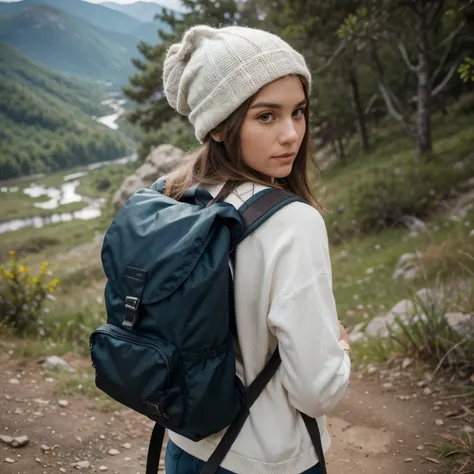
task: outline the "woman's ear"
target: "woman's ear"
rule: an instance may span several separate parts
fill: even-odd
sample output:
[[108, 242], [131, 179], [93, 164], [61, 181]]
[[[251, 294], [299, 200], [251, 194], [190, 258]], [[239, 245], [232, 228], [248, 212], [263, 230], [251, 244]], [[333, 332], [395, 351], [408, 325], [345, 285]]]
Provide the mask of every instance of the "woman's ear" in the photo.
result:
[[222, 142], [224, 141], [223, 134], [224, 133], [212, 132], [211, 131], [211, 136], [214, 141], [218, 142]]

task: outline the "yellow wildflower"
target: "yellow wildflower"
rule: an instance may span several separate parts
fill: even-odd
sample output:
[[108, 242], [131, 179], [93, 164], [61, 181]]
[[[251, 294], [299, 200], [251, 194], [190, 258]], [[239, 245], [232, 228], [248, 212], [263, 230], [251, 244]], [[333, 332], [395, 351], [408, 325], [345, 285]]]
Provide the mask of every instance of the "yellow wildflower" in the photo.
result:
[[15, 255], [16, 252], [13, 250], [9, 250], [9, 254], [11, 255]]
[[50, 264], [46, 261], [43, 261], [41, 264], [42, 266], [46, 267]]
[[19, 270], [21, 273], [25, 273], [26, 272], [26, 268], [23, 264], [22, 266], [20, 266]]

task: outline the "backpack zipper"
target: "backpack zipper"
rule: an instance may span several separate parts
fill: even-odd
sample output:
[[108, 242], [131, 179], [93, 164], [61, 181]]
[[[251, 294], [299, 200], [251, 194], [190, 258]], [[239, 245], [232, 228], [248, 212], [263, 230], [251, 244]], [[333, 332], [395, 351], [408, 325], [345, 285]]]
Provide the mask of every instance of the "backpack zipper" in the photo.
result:
[[147, 340], [140, 336], [136, 336], [132, 334], [125, 334], [114, 326], [109, 324], [105, 324], [96, 329], [91, 336], [91, 340], [90, 345], [92, 354], [92, 337], [94, 333], [101, 333], [111, 335], [117, 339], [132, 343], [157, 350], [161, 355], [165, 362], [169, 376], [168, 380], [171, 379], [172, 371], [171, 362], [170, 364], [169, 356], [163, 348], [157, 343]]

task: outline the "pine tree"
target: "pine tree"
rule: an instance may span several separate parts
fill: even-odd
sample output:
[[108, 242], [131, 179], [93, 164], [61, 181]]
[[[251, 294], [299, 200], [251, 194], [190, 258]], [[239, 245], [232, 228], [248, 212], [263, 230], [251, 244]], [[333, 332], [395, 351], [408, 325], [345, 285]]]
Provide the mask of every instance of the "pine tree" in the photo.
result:
[[[162, 69], [167, 50], [172, 43], [179, 42], [184, 32], [190, 27], [197, 24], [204, 24], [217, 27], [233, 25], [254, 26], [259, 23], [257, 7], [254, 2], [247, 2], [240, 0], [183, 0], [182, 3], [186, 13], [178, 13], [165, 9], [159, 16], [160, 21], [168, 26], [158, 32], [160, 40], [158, 44], [152, 45], [142, 42], [138, 48], [143, 58], [132, 60], [138, 72], [129, 78], [130, 85], [124, 88], [125, 95], [137, 104], [136, 108], [129, 113], [127, 117], [129, 121], [140, 126], [145, 132], [150, 133], [157, 130], [166, 122], [176, 116], [176, 112], [170, 108], [163, 94]], [[154, 143], [149, 136], [146, 140], [147, 146], [140, 154], [147, 153]]]

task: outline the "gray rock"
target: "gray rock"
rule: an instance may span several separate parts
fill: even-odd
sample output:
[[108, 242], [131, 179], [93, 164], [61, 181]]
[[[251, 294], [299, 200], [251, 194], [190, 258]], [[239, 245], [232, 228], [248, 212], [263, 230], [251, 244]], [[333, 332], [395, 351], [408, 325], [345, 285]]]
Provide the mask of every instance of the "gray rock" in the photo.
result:
[[447, 313], [445, 316], [448, 323], [451, 328], [456, 332], [463, 335], [470, 332], [474, 332], [474, 316], [470, 314], [465, 314], [458, 312], [454, 312], [452, 313]]
[[388, 331], [387, 327], [388, 319], [386, 315], [378, 315], [371, 320], [367, 327], [365, 331], [366, 336], [374, 337], [375, 336], [379, 336], [384, 337], [388, 336]]
[[441, 299], [442, 298], [442, 294], [437, 290], [433, 288], [422, 288], [416, 292], [416, 298], [422, 303], [426, 305], [427, 305], [431, 302], [435, 302]]
[[370, 375], [374, 374], [378, 371], [377, 367], [373, 364], [369, 364], [366, 369], [367, 373]]
[[359, 341], [365, 337], [364, 327], [366, 326], [366, 322], [361, 322], [363, 323], [359, 323], [355, 326], [354, 327], [350, 333], [350, 339], [351, 343], [354, 343]]
[[393, 383], [389, 382], [387, 382], [382, 385], [383, 390], [387, 392], [391, 392], [395, 391], [395, 387], [394, 387]]
[[70, 370], [71, 368], [68, 363], [61, 358], [56, 356], [51, 356], [46, 358], [42, 365], [45, 370]]
[[143, 165], [136, 170], [135, 174], [128, 176], [114, 195], [112, 202], [116, 211], [121, 208], [131, 195], [140, 189], [148, 187], [160, 177], [168, 174], [174, 170], [183, 160], [186, 154], [183, 150], [168, 144], [157, 146], [147, 157]]
[[427, 226], [423, 221], [418, 218], [414, 216], [409, 215], [405, 215], [401, 217], [401, 222], [409, 229], [415, 231], [420, 231], [425, 232], [429, 231]]
[[1, 441], [9, 445], [10, 445], [13, 439], [12, 437], [5, 435], [0, 435], [0, 441]]
[[406, 253], [401, 256], [398, 261], [395, 268], [392, 278], [395, 280], [406, 280], [410, 281], [418, 278], [421, 274], [421, 267], [420, 267], [417, 254], [410, 253]]
[[466, 193], [462, 195], [452, 204], [450, 213], [448, 218], [452, 221], [458, 221], [463, 220], [474, 206], [474, 190], [470, 190], [472, 191]]
[[390, 311], [384, 315], [379, 315], [372, 319], [365, 330], [365, 334], [368, 336], [376, 336], [387, 337], [389, 333], [389, 329], [395, 322], [395, 320], [398, 316], [403, 322], [409, 319], [414, 313], [415, 308], [413, 302], [407, 299], [404, 299], [394, 305]]
[[25, 435], [17, 437], [12, 437], [5, 435], [0, 435], [0, 441], [1, 441], [15, 448], [23, 447], [24, 446], [29, 442], [29, 438]]

